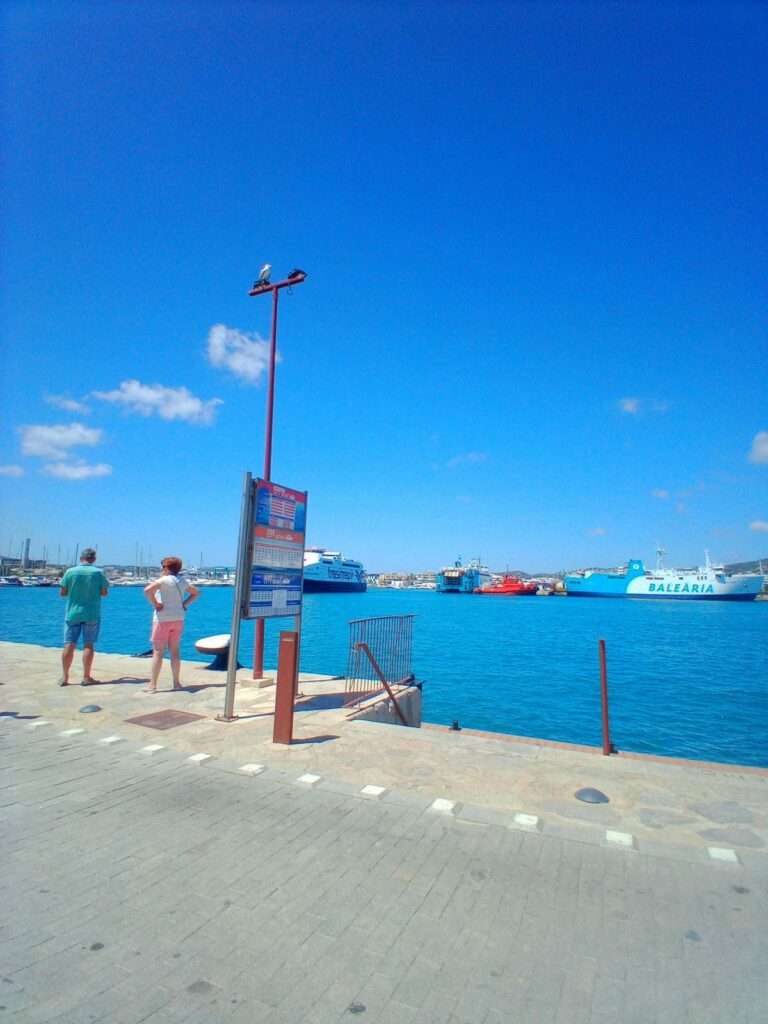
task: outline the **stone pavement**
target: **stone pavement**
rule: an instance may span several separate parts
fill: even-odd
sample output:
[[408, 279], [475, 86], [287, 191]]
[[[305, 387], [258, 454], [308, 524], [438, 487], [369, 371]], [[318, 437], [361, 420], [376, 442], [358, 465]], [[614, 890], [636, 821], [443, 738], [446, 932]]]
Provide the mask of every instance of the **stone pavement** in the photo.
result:
[[323, 1024], [356, 1020], [366, 1024], [755, 1024], [765, 1021], [768, 1002], [768, 874], [763, 857], [744, 863], [652, 854], [529, 831], [477, 808], [471, 820], [436, 811], [429, 797], [389, 791], [366, 797], [358, 784], [314, 777], [298, 782], [296, 770], [270, 768], [252, 776], [224, 757], [192, 763], [188, 752], [134, 738], [116, 740], [97, 729], [74, 731], [20, 716], [0, 720], [0, 808], [3, 926], [0, 932], [0, 1019], [22, 1024]]
[[[223, 674], [208, 671], [201, 663], [184, 663], [182, 679], [191, 685], [185, 692], [141, 693], [148, 677], [148, 660], [97, 653], [96, 674], [103, 686], [57, 688], [59, 669], [58, 649], [0, 642], [0, 714], [52, 722], [51, 729], [86, 728], [148, 745], [160, 743], [179, 752], [209, 754], [241, 765], [254, 762], [298, 775], [305, 771], [359, 787], [370, 784], [431, 799], [440, 798], [455, 802], [458, 815], [470, 821], [477, 812], [495, 812], [502, 823], [522, 820], [546, 834], [597, 844], [628, 843], [641, 852], [701, 861], [715, 854], [758, 866], [768, 861], [768, 772], [764, 770], [635, 756], [604, 757], [592, 749], [499, 736], [452, 733], [431, 728], [409, 729], [350, 721], [337, 700], [344, 681], [318, 676], [302, 676], [303, 699], [295, 715], [295, 745], [287, 747], [271, 744], [274, 689], [240, 685], [235, 709], [242, 719], [232, 725], [214, 721], [224, 704]], [[127, 721], [141, 714], [170, 708], [202, 716], [183, 726], [160, 732]], [[587, 805], [574, 799], [574, 792], [585, 785], [598, 788], [611, 798], [607, 805]], [[79, 708], [92, 701], [103, 708], [97, 715], [81, 714]], [[241, 670], [239, 677], [245, 684], [249, 673]], [[169, 682], [167, 666], [160, 681]]]

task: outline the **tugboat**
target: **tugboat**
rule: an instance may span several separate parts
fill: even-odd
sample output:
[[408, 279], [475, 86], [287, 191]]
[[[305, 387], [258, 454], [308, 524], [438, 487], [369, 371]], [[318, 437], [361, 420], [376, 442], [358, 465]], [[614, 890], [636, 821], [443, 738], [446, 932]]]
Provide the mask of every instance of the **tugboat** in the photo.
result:
[[479, 560], [472, 560], [468, 566], [463, 566], [459, 557], [452, 567], [445, 568], [437, 574], [435, 588], [438, 593], [472, 593], [491, 582], [491, 574], [487, 567], [481, 565]]
[[484, 587], [475, 589], [474, 593], [482, 595], [513, 596], [536, 595], [539, 588], [536, 582], [523, 581], [518, 577], [509, 574], [505, 574], [501, 581], [490, 584]]

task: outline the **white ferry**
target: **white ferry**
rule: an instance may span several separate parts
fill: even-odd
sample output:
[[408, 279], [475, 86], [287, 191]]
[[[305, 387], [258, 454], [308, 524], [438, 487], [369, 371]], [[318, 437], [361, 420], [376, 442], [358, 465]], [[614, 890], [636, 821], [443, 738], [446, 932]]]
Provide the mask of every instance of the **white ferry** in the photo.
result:
[[367, 588], [366, 574], [362, 562], [344, 558], [340, 552], [319, 548], [308, 548], [304, 554], [303, 592], [364, 592]]
[[438, 593], [472, 593], [491, 584], [492, 580], [492, 575], [488, 568], [480, 563], [479, 559], [472, 560], [467, 566], [462, 565], [460, 556], [452, 566], [444, 568], [437, 574], [435, 588]]
[[762, 590], [764, 578], [761, 574], [727, 574], [723, 565], [714, 565], [710, 562], [709, 553], [705, 551], [705, 566], [693, 569], [664, 569], [662, 562], [664, 552], [660, 547], [657, 551], [657, 564], [655, 570], [646, 570], [641, 560], [635, 559], [612, 573], [589, 570], [566, 576], [564, 582], [569, 597], [575, 596], [694, 600], [754, 600]]

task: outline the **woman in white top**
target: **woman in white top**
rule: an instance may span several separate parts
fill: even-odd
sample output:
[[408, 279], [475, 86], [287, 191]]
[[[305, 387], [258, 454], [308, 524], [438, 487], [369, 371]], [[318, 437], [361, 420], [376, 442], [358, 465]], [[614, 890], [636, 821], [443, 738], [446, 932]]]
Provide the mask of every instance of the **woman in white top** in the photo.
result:
[[145, 588], [144, 592], [154, 611], [151, 638], [153, 653], [150, 684], [146, 692], [155, 693], [162, 664], [165, 647], [169, 647], [174, 690], [181, 689], [180, 676], [180, 641], [183, 630], [186, 607], [200, 596], [200, 591], [180, 575], [182, 560], [170, 555], [162, 560], [163, 575]]

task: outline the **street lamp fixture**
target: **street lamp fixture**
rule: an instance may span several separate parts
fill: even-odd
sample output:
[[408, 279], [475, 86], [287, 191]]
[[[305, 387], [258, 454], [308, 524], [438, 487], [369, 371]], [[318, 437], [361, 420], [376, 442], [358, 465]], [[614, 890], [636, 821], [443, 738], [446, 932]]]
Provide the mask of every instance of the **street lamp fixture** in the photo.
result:
[[[273, 294], [266, 418], [265, 439], [265, 452], [263, 480], [271, 481], [272, 442], [277, 328], [278, 300], [280, 290], [303, 283], [307, 276], [303, 270], [296, 268], [289, 273], [286, 278], [276, 283], [270, 281], [272, 265], [267, 262], [261, 269], [258, 277], [249, 292], [249, 296], [256, 296], [270, 292]], [[258, 618], [255, 625], [253, 678], [261, 678], [263, 674], [265, 619]]]
[[277, 289], [301, 283], [306, 279], [307, 275], [303, 270], [297, 268], [291, 271], [283, 281], [273, 284], [270, 279], [271, 269], [271, 264], [265, 264], [249, 292], [249, 296], [256, 296]]

